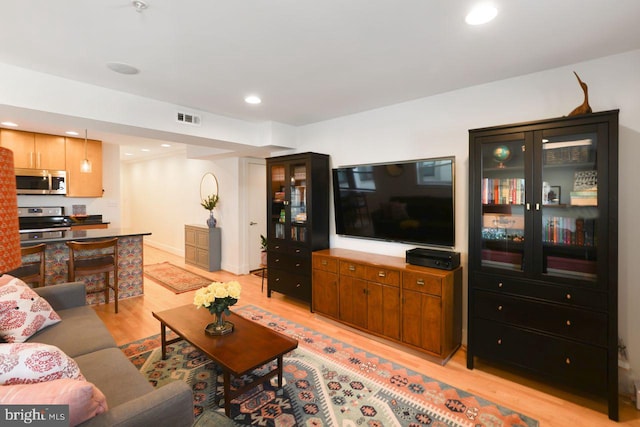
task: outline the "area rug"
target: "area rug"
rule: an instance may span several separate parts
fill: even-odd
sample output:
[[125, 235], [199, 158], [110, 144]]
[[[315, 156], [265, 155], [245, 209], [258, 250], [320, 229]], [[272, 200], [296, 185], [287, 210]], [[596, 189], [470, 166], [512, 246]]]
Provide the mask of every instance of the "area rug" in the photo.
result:
[[144, 275], [155, 282], [171, 290], [177, 294], [197, 289], [210, 284], [214, 280], [199, 275], [180, 267], [167, 262], [148, 265], [144, 265]]
[[[390, 426], [525, 426], [532, 427], [540, 425], [536, 420], [418, 373], [378, 356], [352, 346], [253, 306], [246, 306], [233, 309], [237, 313], [298, 340], [298, 348], [284, 357], [284, 385], [282, 389], [275, 387], [277, 380], [260, 386], [231, 401], [230, 417], [241, 425], [270, 426], [365, 426], [369, 427]], [[222, 371], [204, 355], [184, 340], [168, 346], [166, 361], [161, 360], [160, 339], [157, 335], [122, 346], [124, 352], [156, 388], [172, 381], [183, 380], [190, 384], [194, 393], [194, 412], [197, 418], [205, 411], [224, 411], [215, 404], [223, 395]], [[262, 374], [276, 367], [274, 362], [257, 369], [254, 373]], [[235, 385], [239, 386], [250, 380], [250, 375], [235, 380]], [[247, 342], [247, 352], [251, 344]]]

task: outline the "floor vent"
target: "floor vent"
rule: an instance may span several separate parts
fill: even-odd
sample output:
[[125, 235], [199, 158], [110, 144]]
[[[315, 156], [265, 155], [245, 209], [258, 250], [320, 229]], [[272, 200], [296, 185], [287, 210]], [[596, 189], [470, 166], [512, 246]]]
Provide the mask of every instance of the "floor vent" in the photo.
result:
[[202, 119], [198, 116], [193, 114], [178, 112], [177, 115], [177, 122], [182, 123], [184, 123], [194, 125], [200, 125]]

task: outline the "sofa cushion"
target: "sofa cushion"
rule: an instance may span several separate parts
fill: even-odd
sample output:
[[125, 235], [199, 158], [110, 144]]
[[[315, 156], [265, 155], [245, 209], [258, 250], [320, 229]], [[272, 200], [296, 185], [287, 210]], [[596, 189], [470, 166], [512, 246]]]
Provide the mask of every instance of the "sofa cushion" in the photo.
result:
[[85, 381], [72, 379], [60, 379], [36, 384], [20, 384], [0, 387], [0, 402], [6, 405], [45, 404], [69, 405], [69, 425], [75, 426], [99, 414], [104, 412], [108, 409], [106, 399], [103, 393], [93, 384]]
[[5, 275], [0, 280], [0, 335], [8, 342], [24, 342], [38, 331], [61, 321], [60, 316], [54, 311], [46, 300], [41, 297], [20, 279]]
[[107, 348], [76, 357], [75, 359], [87, 381], [97, 384], [105, 395], [109, 404], [112, 408], [136, 398], [155, 391], [144, 376], [140, 374], [139, 370], [133, 365], [119, 348]]
[[4, 385], [38, 383], [62, 378], [79, 379], [84, 379], [76, 362], [56, 347], [39, 343], [8, 343], [0, 345], [0, 384]]
[[87, 306], [82, 306], [58, 311], [62, 321], [45, 329], [40, 331], [30, 338], [28, 342], [39, 342], [54, 345], [58, 347], [71, 357], [75, 357], [98, 350], [111, 347], [116, 347], [116, 343], [106, 327], [91, 307]]

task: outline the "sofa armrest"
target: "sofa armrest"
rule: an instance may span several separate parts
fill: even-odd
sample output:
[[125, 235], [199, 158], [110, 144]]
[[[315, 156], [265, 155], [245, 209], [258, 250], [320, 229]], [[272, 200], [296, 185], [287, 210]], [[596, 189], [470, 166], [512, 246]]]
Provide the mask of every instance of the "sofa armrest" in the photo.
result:
[[93, 418], [83, 423], [81, 427], [94, 427], [98, 426], [113, 427], [130, 427], [149, 426], [160, 427], [164, 426], [171, 427], [191, 427], [194, 420], [193, 395], [190, 387], [186, 382], [178, 380], [160, 387], [149, 393], [115, 407], [109, 407], [108, 411]]
[[47, 301], [55, 311], [86, 305], [86, 292], [84, 282], [69, 282], [60, 284], [43, 287], [33, 288], [34, 291], [47, 300]]

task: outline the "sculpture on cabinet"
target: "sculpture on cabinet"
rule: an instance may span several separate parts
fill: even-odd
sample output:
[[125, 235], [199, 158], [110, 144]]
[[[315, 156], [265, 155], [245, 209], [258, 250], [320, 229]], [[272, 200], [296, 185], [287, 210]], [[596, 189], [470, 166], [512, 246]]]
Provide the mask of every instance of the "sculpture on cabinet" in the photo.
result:
[[582, 81], [574, 70], [574, 75], [575, 75], [584, 93], [584, 99], [583, 103], [570, 112], [568, 116], [573, 116], [592, 113], [592, 110], [589, 104], [588, 99], [588, 88], [587, 84]]

